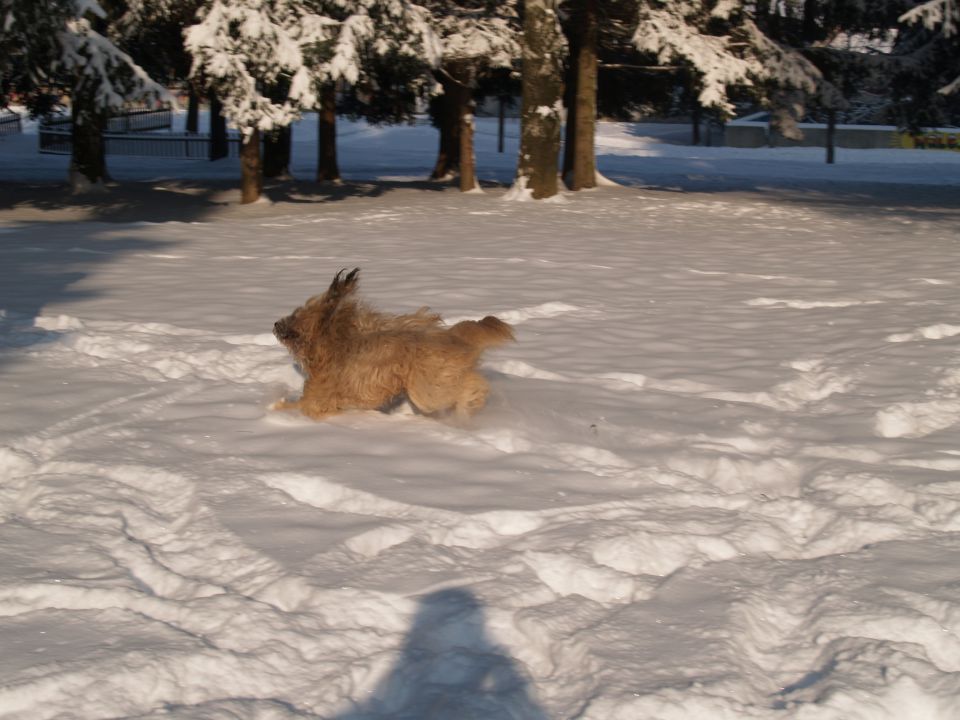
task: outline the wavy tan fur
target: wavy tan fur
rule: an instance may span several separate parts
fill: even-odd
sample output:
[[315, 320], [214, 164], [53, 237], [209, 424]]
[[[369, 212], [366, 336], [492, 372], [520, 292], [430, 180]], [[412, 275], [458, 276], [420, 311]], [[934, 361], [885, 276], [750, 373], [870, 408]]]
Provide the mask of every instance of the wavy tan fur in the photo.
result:
[[355, 299], [359, 269], [355, 269], [345, 276], [340, 270], [326, 292], [312, 298], [274, 325], [274, 334], [291, 353], [306, 377], [301, 398], [293, 401], [283, 400], [273, 406], [279, 409], [297, 409], [309, 417], [319, 419], [351, 409], [382, 409], [405, 395], [419, 411], [430, 416], [453, 410], [460, 419], [469, 417], [484, 406], [490, 387], [476, 367], [483, 350], [514, 340], [512, 327], [491, 315], [479, 321], [463, 321], [447, 328], [439, 315], [423, 308], [411, 314], [389, 315], [372, 309]]

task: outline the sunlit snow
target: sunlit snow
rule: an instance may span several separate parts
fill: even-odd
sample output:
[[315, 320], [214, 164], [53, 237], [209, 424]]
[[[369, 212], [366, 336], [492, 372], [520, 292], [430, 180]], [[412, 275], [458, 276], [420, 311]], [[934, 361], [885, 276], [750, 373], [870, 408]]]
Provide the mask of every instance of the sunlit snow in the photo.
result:
[[[620, 186], [566, 195], [562, 203], [504, 202], [517, 156], [514, 124], [503, 156], [496, 153], [496, 122], [478, 119], [478, 174], [487, 192], [475, 195], [423, 181], [432, 166], [438, 137], [430, 126], [379, 128], [342, 123], [340, 164], [350, 183], [335, 190], [312, 187], [315, 127], [310, 117], [295, 130], [297, 184], [269, 186], [264, 204], [238, 206], [237, 163], [109, 157], [110, 171], [121, 183], [109, 197], [75, 203], [48, 182], [65, 180], [67, 159], [35, 154], [36, 135], [0, 138], [0, 670], [0, 718], [428, 719], [944, 719], [960, 717], [960, 215], [960, 152], [840, 150], [838, 166], [827, 166], [821, 149], [695, 148], [655, 141], [672, 129], [603, 123], [597, 167]], [[365, 298], [383, 310], [409, 311], [427, 304], [451, 320], [495, 314], [514, 324], [518, 342], [487, 354], [483, 367], [493, 389], [488, 407], [468, 426], [418, 416], [406, 405], [393, 414], [354, 412], [319, 423], [267, 408], [303, 381], [270, 332], [274, 321], [322, 288], [339, 268], [357, 266]]]

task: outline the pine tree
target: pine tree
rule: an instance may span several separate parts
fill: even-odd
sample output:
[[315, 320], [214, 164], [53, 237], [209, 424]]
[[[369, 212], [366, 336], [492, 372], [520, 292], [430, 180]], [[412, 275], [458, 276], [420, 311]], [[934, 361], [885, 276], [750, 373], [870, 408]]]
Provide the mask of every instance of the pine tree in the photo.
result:
[[595, 131], [597, 112], [599, 49], [599, 34], [601, 25], [606, 25], [601, 17], [607, 5], [613, 5], [617, 3], [603, 3], [599, 0], [573, 0], [566, 3], [567, 17], [564, 27], [569, 45], [569, 65], [566, 78], [566, 106], [567, 110], [562, 175], [571, 191], [596, 187], [595, 144]]
[[98, 0], [0, 0], [0, 17], [4, 31], [0, 47], [0, 54], [9, 58], [15, 51], [22, 58], [34, 82], [57, 82], [58, 78], [64, 78], [69, 88], [71, 106], [72, 150], [69, 178], [75, 192], [102, 188], [108, 178], [102, 134], [110, 111], [121, 108], [129, 101], [150, 97], [172, 99], [164, 88], [151, 79], [143, 68], [117, 46], [111, 36], [117, 16], [110, 16]]
[[793, 48], [776, 41], [754, 22], [743, 0], [649, 0], [633, 38], [638, 49], [655, 54], [662, 63], [677, 63], [687, 67], [697, 89], [697, 101], [700, 106], [713, 109], [722, 116], [730, 116], [734, 109], [728, 93], [732, 87], [750, 87], [774, 105], [774, 112], [784, 111], [782, 129], [788, 135], [796, 134], [796, 121], [802, 108], [802, 94], [815, 92], [822, 78], [816, 67]]
[[519, 28], [515, 2], [497, 2], [489, 0], [436, 0], [425, 3], [442, 46], [442, 62], [437, 76], [444, 92], [436, 101], [439, 108], [435, 118], [440, 134], [440, 147], [432, 179], [444, 179], [459, 171], [461, 191], [471, 191], [478, 187], [475, 175], [475, 159], [473, 143], [475, 98], [478, 83], [490, 70], [510, 68], [520, 55]]
[[[311, 10], [334, 20], [337, 24], [330, 39], [314, 45], [311, 52], [311, 71], [319, 88], [320, 104], [318, 130], [318, 162], [317, 181], [322, 182], [340, 182], [336, 150], [336, 112], [338, 87], [352, 87], [378, 99], [397, 94], [414, 95], [427, 87], [429, 71], [438, 64], [441, 51], [439, 41], [431, 26], [429, 13], [426, 9], [407, 0], [304, 0]], [[356, 106], [356, 115], [365, 115], [376, 121], [395, 118], [400, 113], [394, 108]]]
[[241, 131], [241, 203], [256, 202], [262, 191], [263, 177], [260, 150], [260, 134], [288, 127], [306, 109], [315, 108], [318, 102], [314, 72], [304, 60], [310, 46], [329, 40], [336, 22], [327, 17], [306, 11], [297, 0], [209, 0], [200, 10], [198, 23], [188, 28], [184, 34], [185, 47], [193, 58], [191, 76], [214, 91], [223, 105], [223, 113], [229, 122]]
[[562, 108], [562, 66], [565, 50], [563, 39], [558, 20], [556, 0], [526, 0], [523, 22], [521, 135], [517, 174], [514, 185], [507, 197], [543, 199], [555, 196], [558, 191], [558, 161]]
[[[946, 41], [952, 45], [951, 49], [955, 55], [960, 47], [960, 0], [929, 0], [904, 13], [900, 18], [903, 23], [920, 23], [928, 30], [938, 29]], [[939, 89], [940, 95], [949, 95], [960, 91], [960, 74]]]

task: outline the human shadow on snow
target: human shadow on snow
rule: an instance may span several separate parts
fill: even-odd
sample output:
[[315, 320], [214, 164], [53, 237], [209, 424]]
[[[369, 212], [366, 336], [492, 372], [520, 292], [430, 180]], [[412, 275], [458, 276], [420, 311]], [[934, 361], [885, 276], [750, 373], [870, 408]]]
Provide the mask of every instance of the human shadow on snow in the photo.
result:
[[503, 647], [497, 645], [486, 633], [483, 606], [473, 594], [463, 589], [445, 589], [428, 595], [423, 598], [396, 665], [368, 698], [333, 720], [496, 720], [547, 720], [547, 715], [533, 699], [528, 680]]

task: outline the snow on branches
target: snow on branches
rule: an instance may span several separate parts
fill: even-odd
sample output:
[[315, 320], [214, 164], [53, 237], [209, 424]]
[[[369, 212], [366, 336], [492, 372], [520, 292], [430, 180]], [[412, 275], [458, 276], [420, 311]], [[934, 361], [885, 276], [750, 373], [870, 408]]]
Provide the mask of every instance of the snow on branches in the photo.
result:
[[46, 0], [40, 4], [8, 0], [0, 4], [4, 36], [17, 44], [17, 51], [24, 54], [33, 74], [42, 79], [49, 79], [61, 72], [72, 76], [74, 90], [82, 85], [97, 107], [104, 109], [119, 108], [129, 101], [150, 97], [172, 101], [172, 97], [163, 86], [152, 80], [144, 70], [108, 36], [109, 18], [97, 0]]
[[681, 63], [689, 66], [697, 76], [700, 104], [728, 114], [734, 109], [728, 98], [728, 89], [735, 85], [749, 86], [759, 82], [810, 92], [815, 90], [820, 80], [820, 72], [797, 51], [775, 42], [762, 33], [743, 10], [744, 3], [740, 0], [653, 0], [642, 13], [632, 41], [639, 50], [654, 53], [662, 64]]
[[[184, 33], [185, 48], [194, 56], [191, 75], [207, 83], [215, 90], [223, 105], [225, 117], [247, 135], [255, 129], [267, 131], [288, 125], [299, 117], [301, 110], [317, 106], [317, 96], [313, 74], [305, 61], [305, 52], [309, 46], [329, 40], [337, 23], [324, 16], [303, 11], [299, 4], [285, 0], [213, 0], [200, 10], [200, 22], [186, 29]], [[272, 98], [281, 84], [287, 89], [276, 102]]]
[[[940, 27], [944, 37], [949, 38], [960, 34], [960, 0], [928, 0], [900, 16], [901, 22], [912, 23], [921, 22], [928, 29], [934, 29]], [[939, 93], [946, 95], [960, 91], [960, 75], [956, 79], [939, 89]]]
[[960, 32], [960, 4], [955, 0], [930, 0], [921, 4], [902, 15], [900, 21], [908, 23], [922, 22], [929, 30], [940, 26], [945, 36], [949, 37]]
[[191, 75], [212, 87], [223, 102], [225, 117], [246, 134], [256, 129], [267, 131], [288, 125], [304, 111], [318, 106], [318, 87], [325, 83], [340, 81], [356, 85], [365, 74], [370, 56], [397, 56], [414, 58], [435, 66], [442, 52], [425, 8], [398, 0], [208, 0], [199, 12], [200, 21], [185, 31], [185, 46], [194, 59]]
[[445, 1], [428, 3], [428, 7], [432, 10], [434, 27], [441, 40], [444, 61], [459, 61], [464, 60], [484, 64], [489, 67], [507, 68], [521, 55], [519, 21], [514, 4], [510, 2], [494, 3], [487, 7], [473, 8], [466, 4]]

